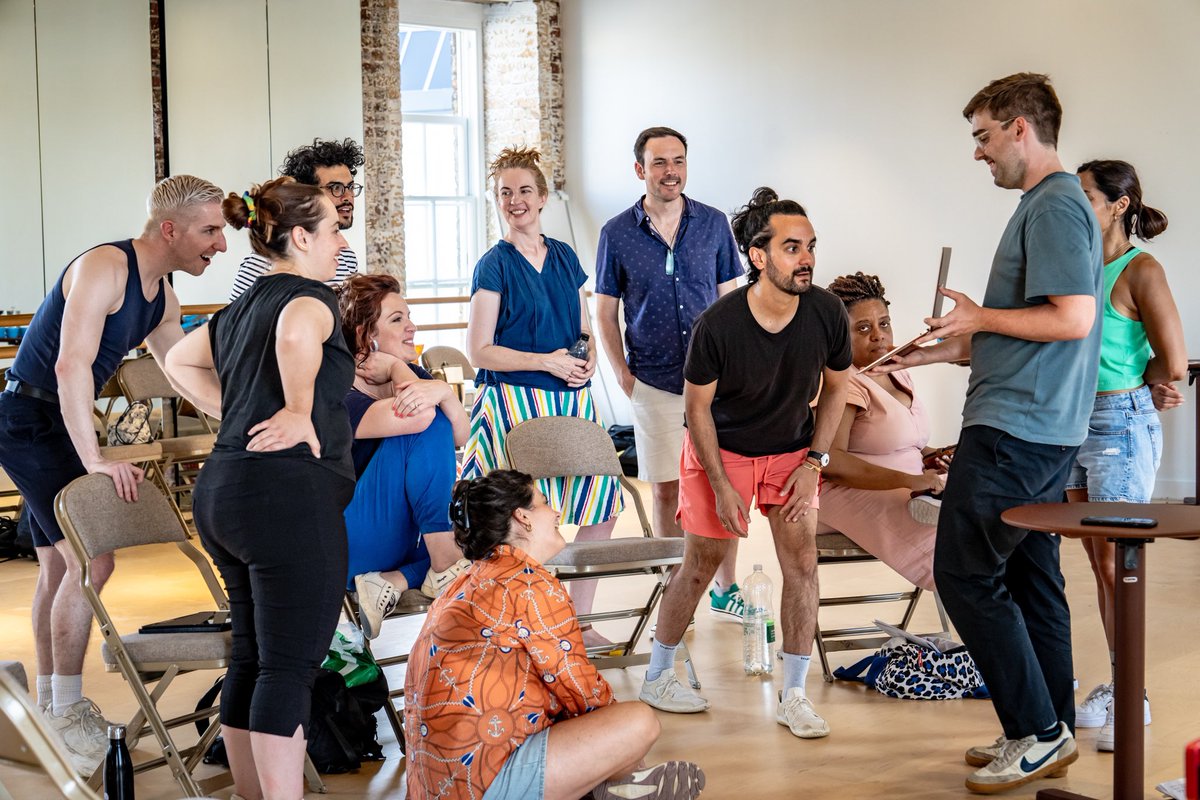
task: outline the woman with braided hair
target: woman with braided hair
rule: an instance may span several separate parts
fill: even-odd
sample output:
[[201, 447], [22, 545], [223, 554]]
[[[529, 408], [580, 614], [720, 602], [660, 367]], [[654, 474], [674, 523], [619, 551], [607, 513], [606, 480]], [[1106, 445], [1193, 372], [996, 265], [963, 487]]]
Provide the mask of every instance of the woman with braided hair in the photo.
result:
[[[830, 464], [824, 471], [819, 522], [838, 530], [918, 586], [931, 591], [934, 587], [932, 569], [937, 505], [925, 492], [940, 493], [950, 457], [927, 446], [930, 434], [928, 413], [916, 394], [907, 370], [882, 375], [852, 374], [847, 402], [832, 448]], [[892, 327], [884, 288], [878, 277], [861, 272], [836, 278], [827, 288], [844, 302], [849, 316], [854, 368], [862, 368], [893, 348]]]
[[325, 282], [334, 276], [339, 251], [346, 246], [333, 203], [321, 189], [283, 177], [226, 198], [221, 209], [234, 229], [248, 229], [251, 247], [272, 265], [250, 288], [168, 352], [167, 371], [173, 383], [202, 410], [223, 419], [219, 434], [194, 491], [194, 515], [201, 540], [222, 576], [229, 598], [233, 650], [222, 690], [220, 718], [237, 796], [246, 800], [296, 800], [303, 796], [303, 766], [314, 679], [338, 621], [346, 579], [347, 543], [343, 511], [355, 490], [350, 425], [343, 401], [354, 376], [354, 362], [341, 331], [336, 297]]

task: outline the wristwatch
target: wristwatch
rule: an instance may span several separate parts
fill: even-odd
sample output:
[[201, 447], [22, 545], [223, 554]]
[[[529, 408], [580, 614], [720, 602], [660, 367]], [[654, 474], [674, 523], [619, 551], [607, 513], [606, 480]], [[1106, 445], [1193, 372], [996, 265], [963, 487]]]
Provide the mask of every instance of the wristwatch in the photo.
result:
[[814, 461], [818, 464], [819, 469], [823, 469], [829, 465], [830, 461], [830, 457], [828, 453], [809, 449], [806, 459], [809, 460]]

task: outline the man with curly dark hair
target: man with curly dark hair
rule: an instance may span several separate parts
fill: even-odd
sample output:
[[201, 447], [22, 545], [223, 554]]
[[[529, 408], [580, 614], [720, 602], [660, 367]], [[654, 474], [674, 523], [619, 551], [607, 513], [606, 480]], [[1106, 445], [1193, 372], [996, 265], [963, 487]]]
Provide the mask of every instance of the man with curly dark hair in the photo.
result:
[[[321, 187], [332, 199], [338, 212], [340, 229], [347, 230], [353, 225], [355, 198], [361, 194], [363, 187], [354, 181], [358, 168], [364, 164], [364, 155], [361, 145], [349, 138], [341, 140], [325, 140], [316, 138], [311, 145], [305, 145], [288, 152], [280, 169], [280, 174], [294, 178], [297, 182]], [[270, 268], [269, 262], [253, 252], [241, 262], [229, 297], [230, 303], [248, 289], [258, 277]], [[336, 286], [358, 270], [358, 258], [349, 246], [339, 252], [337, 272], [328, 285]]]

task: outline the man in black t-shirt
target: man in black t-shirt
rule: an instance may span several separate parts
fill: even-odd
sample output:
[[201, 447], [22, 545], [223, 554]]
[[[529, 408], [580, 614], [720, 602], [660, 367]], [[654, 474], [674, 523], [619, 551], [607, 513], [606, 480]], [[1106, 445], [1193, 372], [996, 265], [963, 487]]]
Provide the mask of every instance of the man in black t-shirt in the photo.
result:
[[[848, 322], [842, 302], [813, 283], [815, 235], [803, 207], [762, 187], [733, 220], [734, 235], [749, 262], [748, 285], [721, 298], [697, 319], [685, 367], [686, 434], [681, 465], [679, 519], [686, 536], [685, 562], [672, 578], [661, 603], [651, 661], [639, 699], [660, 710], [685, 714], [706, 710], [708, 701], [678, 681], [673, 671], [674, 651], [702, 594], [725, 555], [748, 530], [750, 501], [754, 499], [769, 522], [784, 579], [780, 623], [783, 634], [784, 681], [776, 720], [801, 739], [828, 736], [829, 728], [804, 694], [818, 607], [815, 535], [818, 483], [845, 403], [851, 357]], [[820, 401], [809, 407], [823, 380]]]

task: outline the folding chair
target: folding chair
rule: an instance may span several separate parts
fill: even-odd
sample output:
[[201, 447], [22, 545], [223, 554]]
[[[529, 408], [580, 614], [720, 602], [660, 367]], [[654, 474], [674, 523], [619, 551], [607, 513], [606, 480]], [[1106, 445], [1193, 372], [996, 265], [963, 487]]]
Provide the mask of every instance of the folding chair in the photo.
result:
[[[875, 625], [822, 629], [818, 618], [815, 640], [825, 681], [831, 683], [834, 679], [827, 657], [827, 651], [874, 650], [882, 647], [891, 637]], [[859, 546], [847, 536], [818, 521], [816, 543], [818, 568], [824, 565], [879, 562], [878, 558]], [[904, 603], [902, 616], [896, 627], [907, 631], [924, 590], [916, 585], [905, 591], [860, 595], [820, 596], [819, 608], [878, 603]], [[934, 593], [938, 613], [943, 632], [950, 630], [949, 621], [940, 601]]]
[[[401, 595], [396, 607], [385, 617], [385, 621], [425, 614], [433, 600], [416, 589], [406, 589]], [[404, 693], [402, 682], [394, 686], [389, 682], [389, 691], [387, 700], [384, 705], [385, 714], [396, 738], [402, 753], [406, 753], [406, 748], [403, 730], [402, 709], [397, 708], [396, 702], [403, 699]], [[371, 655], [381, 669], [407, 664], [410, 655], [408, 649], [390, 655], [380, 651], [378, 638], [375, 646], [364, 636], [364, 651]], [[353, 626], [359, 627], [359, 608], [356, 593], [347, 590], [344, 601], [344, 610], [348, 619]]]
[[431, 373], [449, 366], [461, 367], [464, 379], [474, 381], [476, 374], [466, 355], [455, 347], [439, 345], [430, 347], [424, 349], [420, 358], [422, 366]]
[[[0, 669], [0, 764], [44, 774], [65, 799], [74, 800], [100, 800], [97, 794], [82, 781], [75, 771], [57, 739], [48, 727], [40, 710], [35, 707], [25, 690], [11, 673]], [[12, 795], [0, 782], [0, 800], [12, 800]]]
[[[615, 476], [632, 499], [644, 536], [570, 543], [546, 565], [564, 582], [646, 574], [656, 578], [649, 596], [641, 605], [612, 611], [590, 613], [580, 617], [581, 624], [622, 619], [635, 619], [631, 635], [615, 649], [608, 645], [588, 648], [588, 655], [598, 668], [620, 668], [649, 663], [649, 654], [634, 655], [634, 651], [664, 591], [670, 567], [682, 564], [685, 545], [683, 538], [655, 538], [640, 494], [624, 476], [615, 448], [604, 429], [589, 420], [572, 416], [550, 416], [530, 419], [515, 426], [506, 437], [508, 464], [536, 478], [579, 476]], [[684, 661], [690, 683], [696, 690], [700, 688], [686, 644], [681, 641], [678, 653]]]
[[[161, 437], [156, 440], [162, 449], [162, 454], [155, 466], [153, 478], [169, 499], [173, 510], [190, 531], [190, 524], [183, 511], [184, 496], [190, 496], [200, 464], [210, 455], [216, 438], [211, 422], [203, 412], [196, 410], [199, 432], [188, 435]], [[171, 402], [183, 399], [170, 383], [154, 358], [148, 356], [124, 361], [118, 369], [116, 379], [127, 401], [159, 399], [164, 422], [169, 417]], [[172, 468], [175, 474], [171, 481]]]

